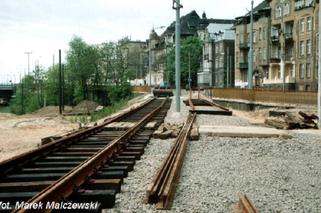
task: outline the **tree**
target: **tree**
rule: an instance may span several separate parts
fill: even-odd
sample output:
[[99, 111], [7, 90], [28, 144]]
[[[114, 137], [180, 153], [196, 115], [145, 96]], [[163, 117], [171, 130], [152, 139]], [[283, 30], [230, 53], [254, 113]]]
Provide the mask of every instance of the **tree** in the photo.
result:
[[93, 80], [93, 78], [97, 78], [96, 74], [98, 69], [98, 63], [99, 55], [98, 50], [95, 46], [89, 45], [83, 41], [80, 37], [75, 36], [69, 43], [70, 48], [67, 53], [67, 65], [68, 69], [67, 76], [69, 79], [73, 79], [76, 82], [75, 87], [75, 94], [76, 102], [87, 99], [89, 94], [89, 88], [90, 80]]
[[[202, 42], [196, 37], [189, 37], [187, 38], [182, 40], [181, 47], [181, 84], [183, 85], [187, 85], [188, 83], [189, 74], [189, 70], [190, 68], [191, 72], [192, 85], [195, 86], [197, 85], [197, 73], [200, 68], [200, 62], [202, 55]], [[175, 48], [171, 48], [166, 58], [166, 70], [169, 74], [169, 79], [172, 85], [174, 85], [175, 81]]]

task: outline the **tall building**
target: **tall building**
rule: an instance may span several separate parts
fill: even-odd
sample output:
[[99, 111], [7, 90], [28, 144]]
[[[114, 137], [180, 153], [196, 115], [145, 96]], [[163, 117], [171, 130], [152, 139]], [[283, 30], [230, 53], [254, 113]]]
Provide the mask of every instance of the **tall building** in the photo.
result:
[[[270, 29], [271, 25], [270, 12], [270, 7], [268, 1], [264, 1], [253, 9], [253, 17], [254, 21], [253, 26], [253, 75], [252, 77], [254, 86], [262, 86], [264, 77], [269, 70], [270, 40]], [[245, 88], [248, 84], [247, 80], [249, 63], [248, 62], [249, 57], [250, 37], [250, 13], [247, 13], [246, 15], [236, 18], [236, 22], [234, 26], [235, 34], [236, 34], [235, 41], [235, 87]]]
[[[318, 18], [318, 0], [264, 0], [253, 10], [254, 16], [254, 27], [253, 31], [254, 45], [254, 63], [252, 80], [254, 86], [280, 90], [317, 91], [317, 74]], [[234, 27], [236, 33], [235, 50], [235, 87], [247, 87], [248, 62], [250, 29], [250, 12], [244, 16], [236, 18], [236, 23]]]
[[199, 33], [200, 37], [203, 42], [203, 50], [201, 66], [200, 71], [198, 74], [198, 86], [203, 87], [225, 87], [234, 85], [234, 44], [235, 36], [234, 31], [229, 29], [233, 26], [234, 20], [216, 19], [212, 19], [212, 22], [208, 25], [203, 34]]
[[[151, 74], [152, 78], [152, 85], [157, 85], [164, 80], [168, 80], [168, 75], [165, 71], [166, 65], [166, 54], [170, 51], [168, 50], [174, 46], [175, 38], [175, 20], [166, 28], [165, 32], [161, 35], [157, 35], [155, 31], [152, 31], [148, 43], [150, 42], [151, 46], [150, 49], [152, 70]], [[192, 36], [196, 36], [204, 40], [206, 32], [207, 26], [212, 23], [218, 24], [227, 20], [208, 19], [204, 11], [201, 18], [194, 10], [189, 13], [185, 15], [180, 18], [181, 30], [181, 39], [183, 39]], [[147, 84], [149, 81], [150, 75], [148, 73], [146, 76]], [[228, 20], [230, 25], [233, 23], [233, 20]]]
[[317, 38], [318, 28], [318, 8], [315, 0], [299, 0], [293, 1], [287, 0], [283, 1], [271, 0], [269, 2], [271, 9], [271, 18], [272, 22], [271, 31], [271, 47], [270, 68], [268, 73], [264, 82], [264, 86], [270, 88], [275, 88], [280, 89], [284, 87], [290, 90], [309, 91], [313, 91], [317, 90], [317, 65], [318, 61], [317, 56], [317, 48], [318, 42]]

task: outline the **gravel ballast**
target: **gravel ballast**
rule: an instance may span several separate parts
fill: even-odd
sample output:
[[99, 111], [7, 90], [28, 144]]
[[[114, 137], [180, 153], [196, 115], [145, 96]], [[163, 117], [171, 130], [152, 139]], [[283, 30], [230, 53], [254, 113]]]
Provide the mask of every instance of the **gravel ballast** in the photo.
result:
[[111, 209], [108, 209], [104, 212], [152, 212], [156, 211], [155, 205], [144, 204], [144, 200], [146, 195], [146, 191], [148, 186], [152, 181], [154, 176], [157, 172], [163, 161], [169, 152], [171, 148], [174, 143], [174, 139], [163, 140], [157, 139], [151, 139], [151, 140], [146, 148], [144, 153], [141, 157], [141, 160], [136, 161], [133, 171], [128, 173], [128, 177], [124, 179], [124, 182], [121, 187], [121, 193], [116, 194], [116, 203], [115, 207]]
[[180, 212], [231, 212], [232, 206], [238, 199], [236, 195], [237, 192], [242, 192], [248, 195], [260, 212], [321, 212], [321, 143], [317, 136], [309, 135], [294, 135], [293, 139], [284, 139], [276, 138], [264, 139], [251, 139], [225, 138], [202, 136], [200, 141], [191, 142], [187, 152], [177, 190], [173, 207], [173, 211]]
[[[238, 201], [237, 192], [244, 192], [261, 212], [321, 212], [321, 140], [319, 135], [292, 133], [293, 139], [273, 138], [260, 139], [254, 138], [240, 138], [218, 137], [201, 135], [200, 140], [189, 142], [172, 209], [168, 211], [157, 211], [154, 205], [144, 203], [147, 188], [160, 166], [163, 160], [169, 152], [174, 140], [164, 140], [152, 139], [146, 148], [145, 153], [136, 164], [133, 171], [124, 180], [121, 193], [116, 195], [116, 206], [107, 212], [215, 212], [231, 212], [232, 205]], [[251, 126], [249, 122], [245, 119], [234, 116], [197, 115], [197, 124], [202, 125]], [[185, 121], [188, 113], [188, 107], [181, 103], [181, 114], [175, 113], [175, 102], [173, 101], [165, 121], [171, 123], [181, 123]]]

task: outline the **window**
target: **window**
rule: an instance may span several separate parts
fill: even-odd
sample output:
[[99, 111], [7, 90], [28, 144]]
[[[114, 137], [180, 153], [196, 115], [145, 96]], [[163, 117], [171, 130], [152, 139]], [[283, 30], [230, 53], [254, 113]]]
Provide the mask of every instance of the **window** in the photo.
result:
[[305, 4], [306, 2], [306, 6], [312, 6], [313, 4], [313, 0], [306, 0]]
[[277, 18], [281, 17], [282, 13], [281, 15], [282, 11], [282, 10], [280, 6], [277, 6], [275, 9], [275, 17]]
[[311, 77], [311, 65], [312, 64], [308, 63], [306, 65], [306, 76], [309, 80]]
[[290, 11], [290, 8], [289, 3], [285, 3], [283, 9], [284, 7], [283, 15], [289, 15]]
[[304, 64], [300, 64], [299, 71], [299, 75], [301, 79], [304, 79], [304, 68], [305, 68]]
[[259, 48], [258, 59], [258, 61], [261, 61], [262, 59], [262, 50], [263, 49]]
[[267, 49], [265, 47], [263, 50], [263, 60], [267, 60]]
[[256, 32], [253, 32], [253, 43], [256, 43]]
[[311, 47], [312, 49], [311, 44], [311, 40], [307, 40], [307, 55], [310, 55], [311, 53]]
[[267, 28], [263, 27], [263, 40], [267, 39], [266, 38], [266, 29]]
[[307, 20], [307, 31], [312, 31], [312, 17], [308, 17]]
[[261, 41], [263, 37], [262, 36], [262, 28], [259, 28], [259, 41]]
[[300, 41], [300, 56], [304, 56], [304, 41]]
[[305, 32], [305, 22], [303, 17], [300, 21], [300, 32], [303, 33]]

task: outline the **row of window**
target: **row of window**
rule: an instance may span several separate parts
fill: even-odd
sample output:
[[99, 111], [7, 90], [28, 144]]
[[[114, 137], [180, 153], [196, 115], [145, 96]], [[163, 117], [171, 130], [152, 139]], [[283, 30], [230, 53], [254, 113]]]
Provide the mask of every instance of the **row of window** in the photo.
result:
[[311, 77], [312, 71], [312, 67], [310, 63], [306, 63], [308, 64], [300, 64], [299, 69], [299, 76], [302, 80], [303, 79], [306, 77], [308, 79], [312, 78]]
[[300, 41], [300, 56], [304, 56], [305, 54], [305, 45], [306, 47], [306, 53], [308, 56], [312, 54], [312, 43], [310, 39], [309, 39], [305, 41]]
[[[281, 3], [275, 7], [275, 18], [279, 18], [283, 16], [286, 16], [290, 14], [290, 3], [288, 2], [285, 2]], [[296, 0], [294, 6], [296, 10], [306, 7], [312, 6], [313, 4], [313, 0]]]
[[[309, 17], [303, 18], [300, 19], [299, 23], [300, 33], [303, 33], [307, 31], [309, 32], [312, 31], [313, 27], [312, 18], [310, 15]], [[307, 25], [306, 27], [304, 26]]]

